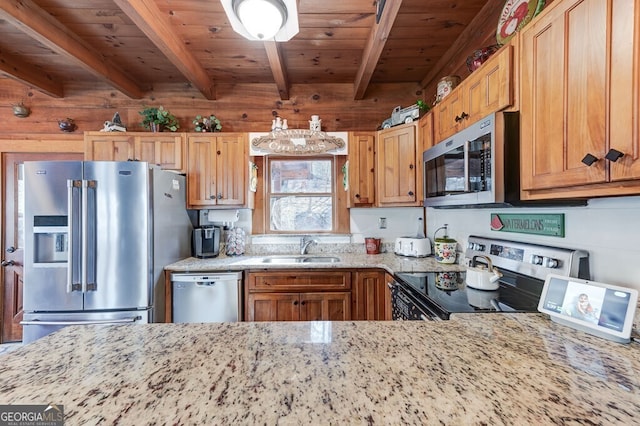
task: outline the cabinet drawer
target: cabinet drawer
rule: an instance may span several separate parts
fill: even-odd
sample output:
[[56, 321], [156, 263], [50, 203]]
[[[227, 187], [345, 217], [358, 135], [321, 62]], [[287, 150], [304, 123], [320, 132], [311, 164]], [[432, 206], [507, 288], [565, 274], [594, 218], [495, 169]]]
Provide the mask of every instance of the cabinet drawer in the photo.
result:
[[264, 272], [250, 272], [248, 276], [248, 287], [249, 291], [305, 291], [323, 291], [346, 290], [351, 289], [351, 273], [343, 271], [330, 271], [324, 270], [306, 271], [292, 270], [290, 271]]

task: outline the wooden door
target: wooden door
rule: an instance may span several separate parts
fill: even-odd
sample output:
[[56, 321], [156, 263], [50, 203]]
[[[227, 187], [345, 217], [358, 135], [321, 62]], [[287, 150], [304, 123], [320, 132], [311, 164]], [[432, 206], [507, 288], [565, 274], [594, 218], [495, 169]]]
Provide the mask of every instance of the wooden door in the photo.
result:
[[249, 293], [247, 297], [247, 321], [298, 321], [300, 316], [300, 298], [298, 293]]
[[217, 178], [215, 195], [219, 206], [240, 207], [244, 206], [246, 197], [247, 189], [248, 164], [246, 135], [242, 134], [230, 134], [217, 137], [216, 152], [216, 171]]
[[356, 207], [373, 206], [375, 202], [375, 158], [374, 156], [375, 132], [352, 132], [349, 136], [348, 152], [349, 164], [348, 168], [349, 192], [348, 207]]
[[23, 273], [24, 255], [24, 213], [21, 194], [23, 189], [22, 178], [22, 162], [27, 161], [50, 160], [82, 160], [83, 154], [29, 153], [5, 153], [2, 158], [3, 182], [3, 211], [2, 224], [3, 228], [2, 255], [2, 268], [0, 272], [2, 287], [2, 311], [1, 342], [13, 342], [22, 340], [22, 327], [20, 323], [23, 315], [22, 306]]
[[633, 179], [640, 179], [640, 18], [640, 2], [631, 0], [614, 0], [612, 4], [611, 49], [612, 63], [611, 72], [610, 131], [610, 147], [624, 154], [622, 158], [614, 162], [610, 162], [610, 180], [615, 181]]
[[351, 301], [350, 294], [346, 292], [320, 292], [316, 293], [302, 293], [300, 296], [300, 321], [344, 321], [352, 319], [350, 309]]
[[180, 172], [186, 171], [184, 164], [184, 148], [185, 138], [183, 134], [157, 134], [139, 135], [135, 137], [135, 157], [140, 161], [145, 161], [157, 165], [166, 170], [172, 170]]
[[188, 143], [187, 202], [189, 208], [195, 209], [212, 206], [216, 205], [215, 192], [215, 146], [215, 138], [210, 136], [189, 136]]
[[605, 161], [598, 161], [589, 167], [581, 162], [587, 153], [601, 159], [606, 154], [607, 74], [608, 61], [607, 38], [608, 1], [598, 0], [570, 0], [553, 3], [549, 12], [523, 29], [521, 37], [521, 185], [523, 190], [547, 189], [604, 182], [608, 179]]
[[512, 73], [513, 51], [512, 46], [507, 45], [498, 53], [492, 57], [477, 70], [465, 81], [464, 88], [465, 105], [464, 110], [468, 115], [465, 119], [465, 126], [472, 124], [491, 113], [501, 110], [512, 104]]
[[464, 121], [461, 117], [464, 111], [464, 101], [463, 97], [464, 89], [463, 84], [452, 91], [439, 103], [434, 108], [434, 127], [435, 143], [440, 142], [461, 130]]
[[352, 292], [352, 319], [357, 320], [383, 320], [388, 319], [386, 313], [390, 308], [390, 300], [386, 299], [387, 288], [384, 271], [370, 270], [362, 270], [355, 273], [354, 286]]
[[115, 132], [90, 132], [85, 135], [85, 159], [97, 161], [125, 161], [140, 160], [135, 156], [134, 147], [134, 136], [125, 133]]
[[378, 206], [418, 206], [416, 162], [417, 156], [417, 149], [415, 132], [416, 124], [412, 123], [379, 132], [376, 142], [377, 186]]

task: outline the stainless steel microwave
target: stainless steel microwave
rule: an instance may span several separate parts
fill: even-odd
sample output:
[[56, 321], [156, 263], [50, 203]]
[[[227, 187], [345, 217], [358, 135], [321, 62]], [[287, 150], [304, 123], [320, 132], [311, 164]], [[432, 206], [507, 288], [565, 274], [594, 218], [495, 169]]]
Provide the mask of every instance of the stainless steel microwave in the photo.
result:
[[511, 204], [519, 200], [519, 117], [517, 112], [509, 113], [502, 112], [489, 115], [423, 152], [424, 188], [424, 205], [430, 207], [469, 206], [505, 204]]

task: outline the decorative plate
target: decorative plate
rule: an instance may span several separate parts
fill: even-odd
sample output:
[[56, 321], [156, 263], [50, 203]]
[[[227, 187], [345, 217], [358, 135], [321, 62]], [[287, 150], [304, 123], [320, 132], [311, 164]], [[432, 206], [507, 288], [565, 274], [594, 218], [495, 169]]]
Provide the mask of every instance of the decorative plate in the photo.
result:
[[544, 8], [545, 0], [507, 0], [500, 15], [496, 33], [496, 37], [498, 45], [504, 45], [523, 27]]

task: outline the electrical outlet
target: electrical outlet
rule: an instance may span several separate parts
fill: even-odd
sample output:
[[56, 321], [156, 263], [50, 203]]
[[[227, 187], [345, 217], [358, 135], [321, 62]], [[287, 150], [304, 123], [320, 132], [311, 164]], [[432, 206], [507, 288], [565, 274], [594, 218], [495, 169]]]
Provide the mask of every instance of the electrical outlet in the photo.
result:
[[378, 223], [379, 229], [386, 229], [387, 225], [387, 219], [383, 217], [380, 217]]

